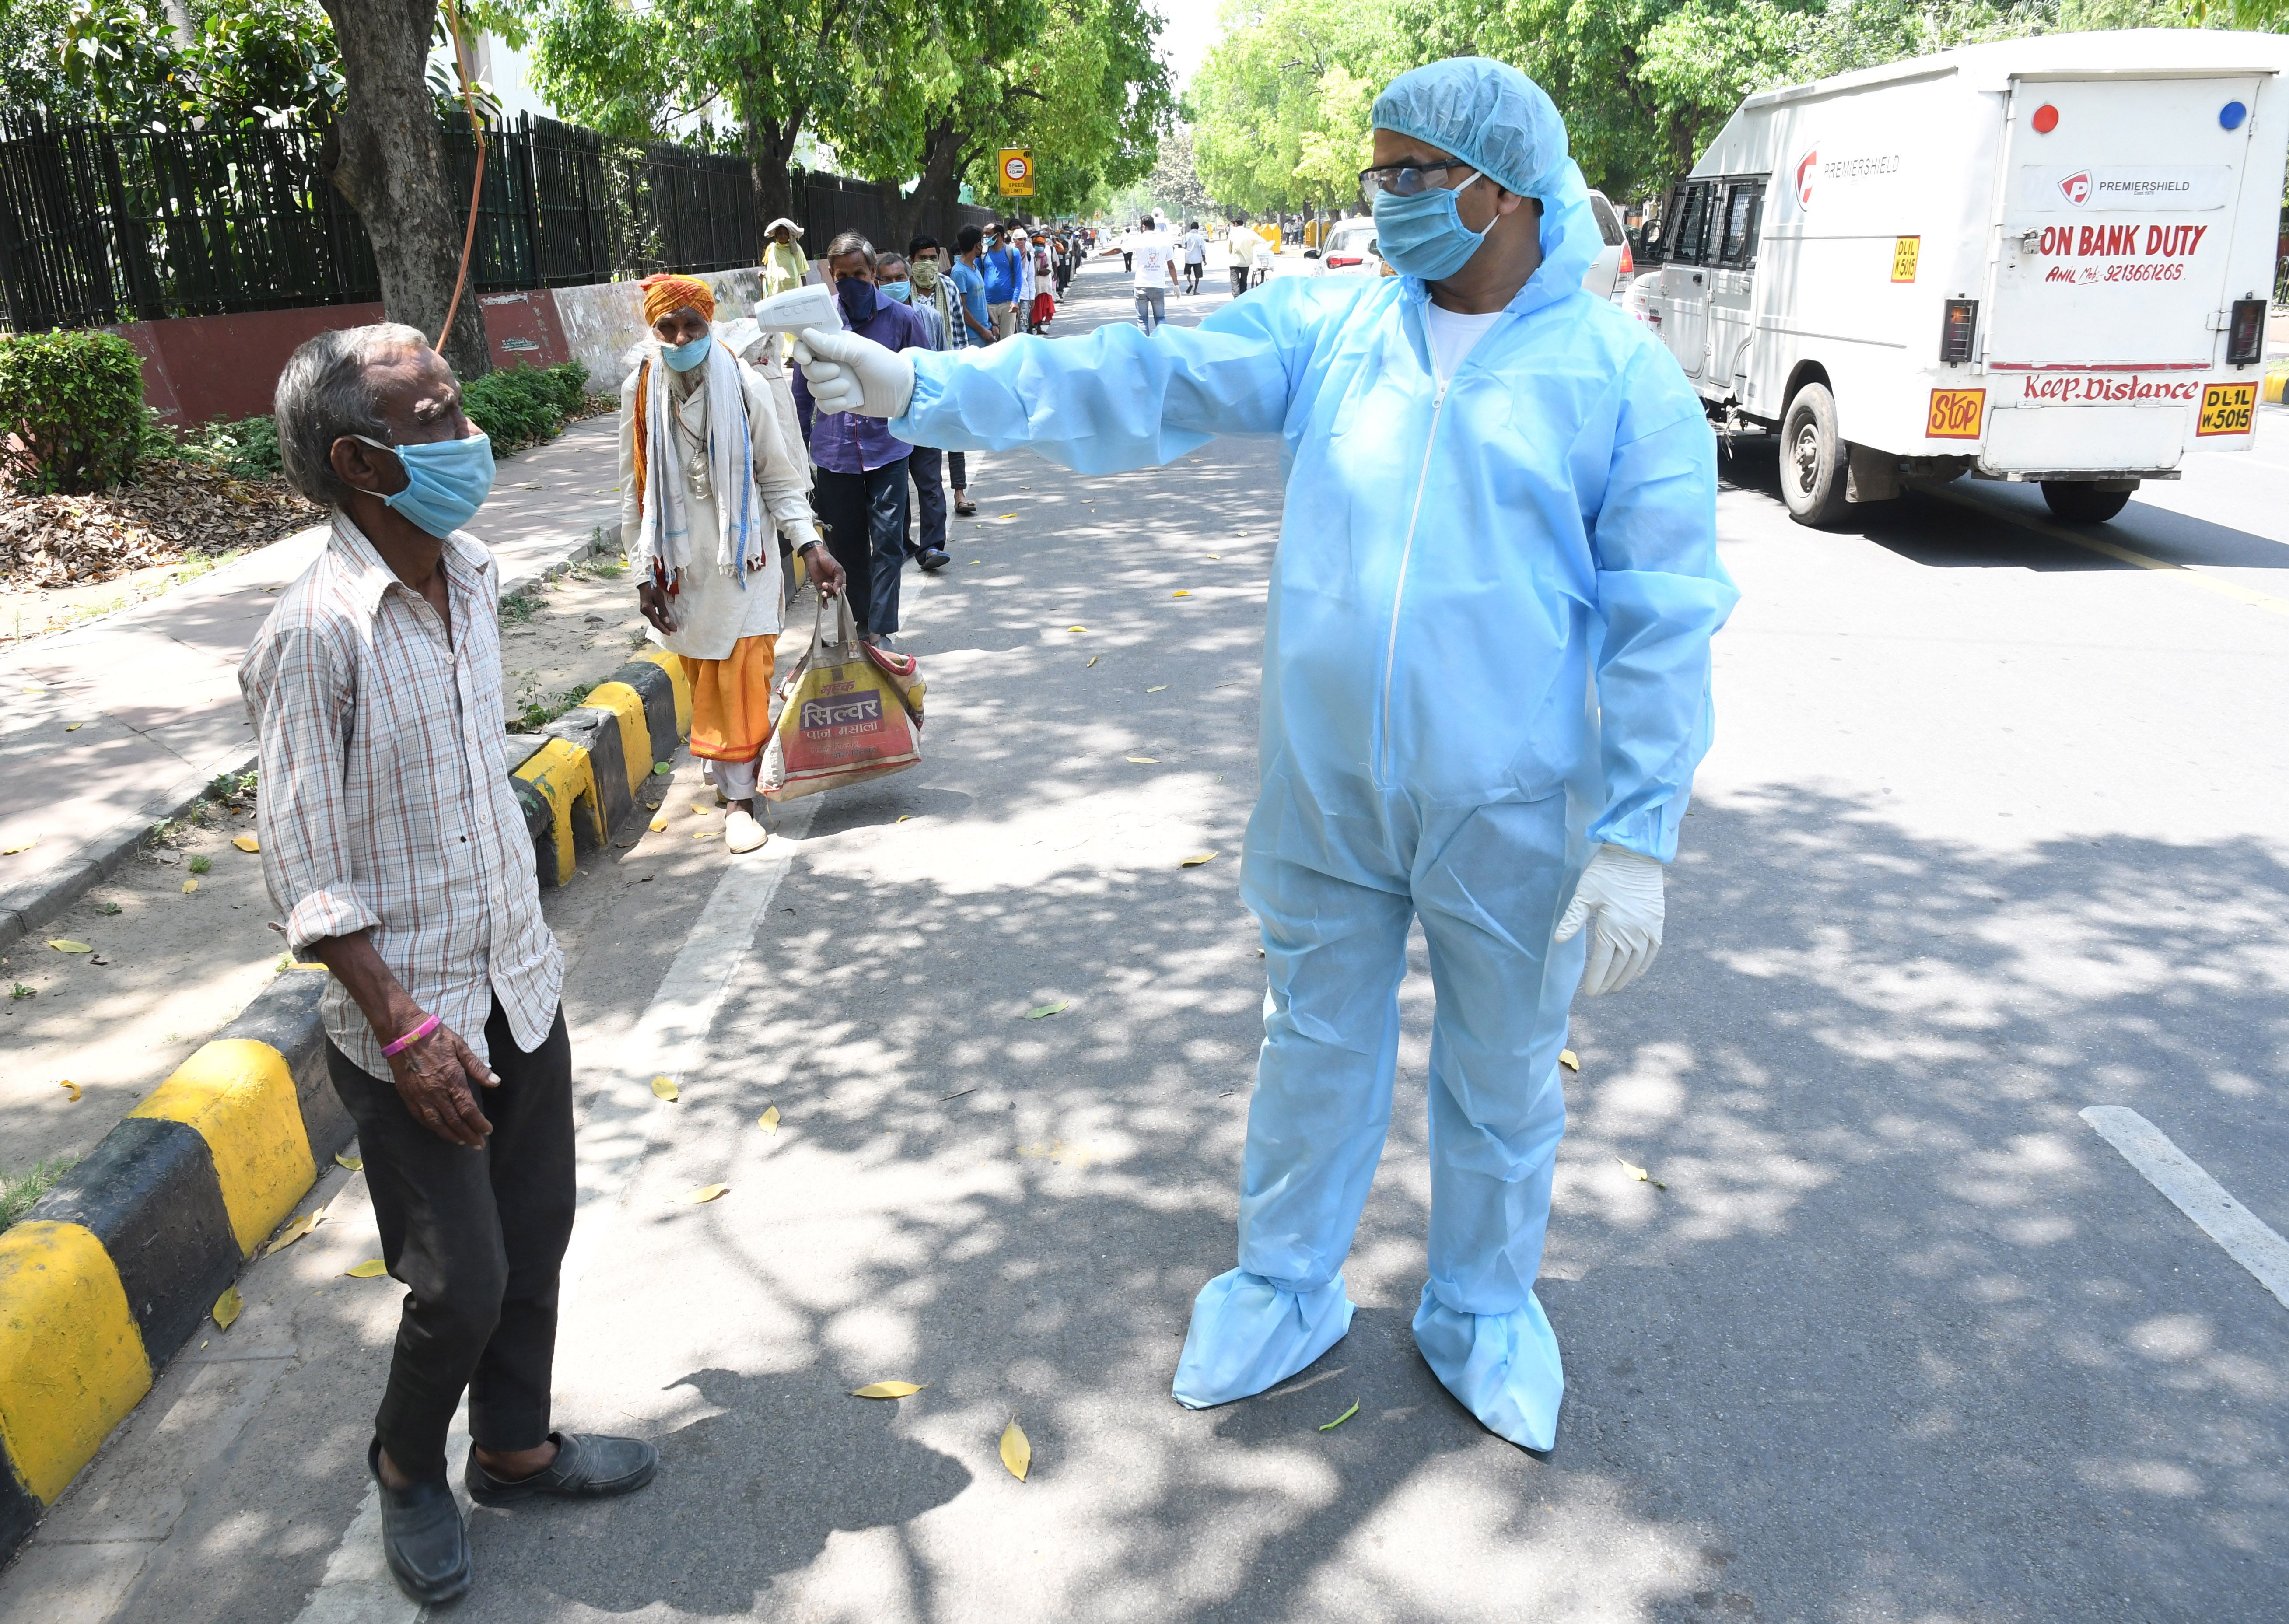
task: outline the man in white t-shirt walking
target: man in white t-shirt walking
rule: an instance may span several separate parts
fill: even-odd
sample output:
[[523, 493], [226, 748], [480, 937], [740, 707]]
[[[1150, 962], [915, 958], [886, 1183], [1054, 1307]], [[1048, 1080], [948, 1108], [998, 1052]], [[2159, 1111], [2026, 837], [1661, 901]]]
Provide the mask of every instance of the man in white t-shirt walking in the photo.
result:
[[1140, 325], [1148, 336], [1166, 321], [1166, 297], [1170, 289], [1176, 285], [1174, 242], [1150, 219], [1140, 221], [1135, 242], [1135, 301]]
[[1189, 223], [1182, 240], [1184, 292], [1197, 295], [1205, 269], [1208, 239], [1197, 220]]

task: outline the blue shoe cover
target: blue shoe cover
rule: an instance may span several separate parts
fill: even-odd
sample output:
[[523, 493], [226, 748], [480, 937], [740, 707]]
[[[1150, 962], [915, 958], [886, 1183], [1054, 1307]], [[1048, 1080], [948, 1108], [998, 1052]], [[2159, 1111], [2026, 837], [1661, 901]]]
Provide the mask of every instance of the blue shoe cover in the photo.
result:
[[1198, 1294], [1173, 1387], [1174, 1397], [1188, 1408], [1206, 1408], [1260, 1393], [1308, 1366], [1347, 1333], [1353, 1313], [1340, 1276], [1309, 1294], [1283, 1290], [1259, 1276], [1235, 1269], [1209, 1281]]
[[1522, 1306], [1505, 1315], [1477, 1315], [1446, 1308], [1426, 1286], [1413, 1325], [1419, 1349], [1444, 1386], [1492, 1432], [1531, 1450], [1546, 1451], [1553, 1445], [1564, 1385], [1560, 1355], [1553, 1332], [1537, 1299], [1530, 1292]]

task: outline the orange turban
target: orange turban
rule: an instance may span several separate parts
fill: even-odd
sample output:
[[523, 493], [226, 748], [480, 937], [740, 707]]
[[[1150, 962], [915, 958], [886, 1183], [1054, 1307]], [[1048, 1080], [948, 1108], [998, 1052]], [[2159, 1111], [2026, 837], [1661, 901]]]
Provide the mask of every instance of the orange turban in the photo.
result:
[[643, 295], [642, 309], [647, 326], [686, 306], [695, 307], [704, 318], [712, 320], [715, 308], [714, 294], [705, 283], [691, 278], [665, 273], [645, 278], [637, 284]]

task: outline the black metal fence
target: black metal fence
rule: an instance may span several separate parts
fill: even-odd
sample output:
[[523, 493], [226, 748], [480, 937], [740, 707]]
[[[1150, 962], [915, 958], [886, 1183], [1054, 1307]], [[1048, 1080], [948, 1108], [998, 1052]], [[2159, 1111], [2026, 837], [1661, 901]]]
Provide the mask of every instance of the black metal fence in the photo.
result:
[[[379, 275], [363, 223], [326, 179], [319, 158], [327, 133], [321, 128], [150, 134], [80, 125], [6, 133], [0, 140], [0, 286], [10, 329], [20, 331], [379, 299]], [[599, 283], [664, 270], [722, 271], [756, 263], [760, 235], [751, 171], [745, 158], [662, 143], [632, 151], [583, 128], [530, 116], [490, 129], [470, 279], [476, 291], [495, 291]], [[886, 243], [896, 187], [798, 171], [794, 213], [814, 254], [838, 231], [855, 228]], [[476, 143], [465, 123], [443, 128], [457, 221], [472, 186]], [[929, 206], [921, 228], [949, 240], [961, 222], [990, 218], [985, 209]]]

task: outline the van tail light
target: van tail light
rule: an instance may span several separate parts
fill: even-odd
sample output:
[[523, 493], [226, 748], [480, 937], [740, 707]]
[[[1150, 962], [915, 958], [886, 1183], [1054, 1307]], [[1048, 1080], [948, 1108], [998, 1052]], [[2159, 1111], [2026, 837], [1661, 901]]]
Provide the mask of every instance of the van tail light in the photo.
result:
[[1362, 263], [1362, 259], [1357, 256], [1330, 255], [1326, 259], [1325, 263], [1328, 267], [1356, 266]]
[[1634, 270], [1633, 259], [1630, 246], [1625, 240], [1622, 247], [1617, 275], [1627, 276], [1632, 275]]
[[1967, 363], [1974, 359], [1978, 303], [1975, 299], [1958, 299], [1946, 300], [1939, 360], [1943, 363], [1955, 364]]
[[2268, 301], [2259, 299], [2245, 299], [2233, 301], [2229, 322], [2226, 362], [2231, 365], [2251, 365], [2261, 360]]

